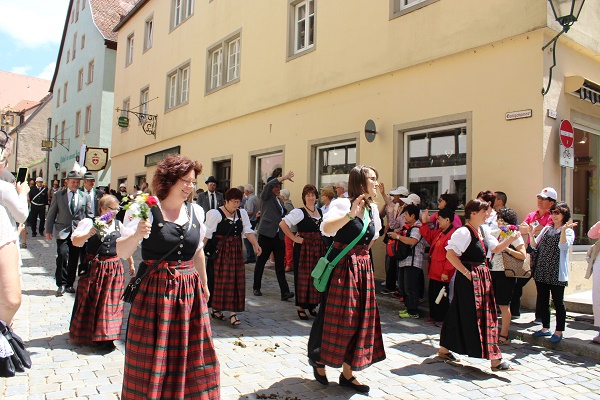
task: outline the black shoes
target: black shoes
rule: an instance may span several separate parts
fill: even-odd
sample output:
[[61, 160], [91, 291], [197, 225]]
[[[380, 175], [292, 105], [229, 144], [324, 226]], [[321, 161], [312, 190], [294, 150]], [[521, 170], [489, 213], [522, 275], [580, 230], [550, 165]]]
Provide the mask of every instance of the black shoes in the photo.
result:
[[262, 291], [261, 293], [260, 289], [254, 289], [253, 292], [254, 295], [257, 296], [262, 296]]
[[310, 364], [313, 368], [314, 378], [315, 376], [316, 381], [323, 385], [328, 385], [329, 382], [326, 375], [322, 375], [318, 373], [317, 369], [320, 368], [325, 368], [325, 364], [317, 364], [316, 362], [309, 358], [308, 360], [309, 366]]
[[67, 286], [65, 290], [67, 293], [71, 293], [72, 294], [76, 293], [76, 290], [71, 286]]
[[339, 385], [351, 388], [360, 393], [368, 393], [370, 389], [369, 385], [364, 385], [353, 383], [356, 379], [354, 376], [349, 379], [346, 379], [342, 373], [339, 378]]
[[56, 292], [56, 297], [62, 297], [66, 290], [66, 286], [64, 285], [60, 285], [62, 286], [59, 286]]
[[292, 292], [287, 292], [281, 296], [281, 301], [286, 301], [294, 297], [294, 293]]
[[307, 320], [309, 319], [305, 311], [303, 310], [297, 310], [298, 315], [300, 320]]

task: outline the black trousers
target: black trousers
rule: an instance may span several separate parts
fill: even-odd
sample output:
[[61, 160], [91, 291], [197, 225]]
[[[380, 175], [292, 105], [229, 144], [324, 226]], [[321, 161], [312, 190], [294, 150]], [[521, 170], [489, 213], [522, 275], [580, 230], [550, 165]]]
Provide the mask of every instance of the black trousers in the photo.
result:
[[385, 257], [386, 275], [386, 281], [385, 285], [387, 290], [392, 291], [397, 290], [397, 263], [394, 258], [390, 257], [386, 253]]
[[398, 275], [403, 276], [404, 290], [404, 303], [408, 312], [414, 315], [419, 313], [419, 298], [420, 286], [419, 279], [422, 272], [420, 268], [409, 266], [405, 266], [403, 267], [398, 267]]
[[542, 320], [543, 327], [549, 329], [550, 327], [550, 295], [551, 293], [556, 313], [556, 330], [561, 331], [565, 331], [566, 313], [566, 308], [564, 302], [564, 296], [565, 286], [553, 285], [535, 281], [537, 289], [537, 297], [536, 308], [538, 311]]
[[65, 239], [57, 239], [57, 253], [55, 277], [57, 286], [65, 285], [68, 287], [72, 287], [75, 283], [77, 268], [79, 261], [80, 248], [73, 245], [71, 241], [71, 235]]
[[440, 292], [443, 286], [445, 289], [447, 295], [449, 292], [449, 282], [436, 281], [436, 280], [430, 278], [429, 281], [428, 297], [430, 313], [430, 318], [437, 322], [443, 322], [447, 314], [449, 307], [449, 303], [448, 296], [443, 296], [439, 304], [436, 304], [435, 301]]
[[[42, 235], [44, 235], [45, 224], [46, 206], [37, 206], [32, 204], [28, 219], [28, 222], [31, 227], [32, 233], [33, 235], [37, 235], [37, 230]], [[37, 221], [39, 217], [39, 228], [36, 227]]]
[[284, 240], [277, 235], [275, 238], [271, 238], [264, 235], [259, 235], [258, 239], [258, 243], [262, 250], [261, 254], [258, 258], [255, 266], [253, 290], [260, 290], [265, 265], [271, 253], [274, 253], [276, 275], [280, 287], [281, 295], [283, 295], [290, 292], [289, 286], [286, 279], [284, 263], [285, 251], [285, 245]]

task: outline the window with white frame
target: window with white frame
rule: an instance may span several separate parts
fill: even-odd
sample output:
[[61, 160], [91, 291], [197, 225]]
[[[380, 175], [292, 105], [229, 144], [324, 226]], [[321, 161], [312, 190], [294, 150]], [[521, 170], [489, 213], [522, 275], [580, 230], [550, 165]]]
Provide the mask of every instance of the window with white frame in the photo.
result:
[[56, 105], [57, 109], [60, 105], [61, 93], [61, 89], [59, 89], [61, 88], [57, 89]]
[[79, 137], [81, 133], [81, 112], [80, 110], [76, 112], [75, 131], [75, 137]]
[[390, 19], [403, 15], [418, 9], [422, 8], [440, 0], [391, 0], [390, 13]]
[[81, 91], [83, 87], [84, 81], [84, 70], [83, 68], [79, 70], [78, 75], [78, 91]]
[[153, 17], [152, 17], [145, 22], [145, 26], [144, 45], [144, 51], [148, 50], [148, 49], [152, 48], [153, 40], [153, 34], [154, 26]]
[[172, 0], [172, 5], [171, 9], [172, 13], [171, 24], [171, 29], [175, 28], [192, 16], [194, 11], [194, 0]]
[[241, 36], [241, 32], [239, 30], [208, 49], [208, 62], [207, 71], [208, 71], [206, 92], [209, 93], [239, 81], [240, 77]]
[[85, 133], [89, 133], [91, 128], [92, 110], [92, 107], [93, 106], [89, 105], [86, 107], [85, 120], [85, 124], [84, 131]]
[[188, 103], [189, 99], [189, 92], [191, 68], [189, 62], [186, 62], [179, 67], [171, 71], [167, 76], [167, 110], [175, 108]]
[[77, 2], [75, 8], [75, 22], [77, 22], [79, 17], [80, 1], [82, 0], [77, 0]]
[[315, 0], [306, 0], [293, 4], [294, 10], [294, 53], [296, 54], [307, 50], [314, 46], [315, 12]]
[[81, 49], [83, 50], [85, 47], [86, 36], [84, 33], [81, 38]]
[[63, 99], [63, 103], [65, 103], [67, 102], [68, 92], [68, 82], [65, 82], [64, 87]]
[[93, 82], [94, 78], [94, 60], [91, 60], [88, 65], [88, 69], [87, 84], [89, 84]]
[[356, 141], [348, 141], [320, 146], [316, 147], [316, 158], [317, 166], [316, 177], [317, 187], [333, 187], [337, 181], [348, 181], [348, 176], [350, 172], [356, 165]]
[[[129, 117], [128, 112], [130, 109], [130, 99], [129, 97], [125, 99], [124, 99], [122, 103], [121, 112], [121, 116], [124, 117], [128, 118]], [[128, 127], [125, 127], [121, 128], [121, 132], [129, 130], [128, 129]]]
[[54, 140], [53, 147], [57, 147], [58, 137], [58, 124], [55, 124], [54, 131]]
[[254, 156], [254, 166], [255, 174], [254, 181], [255, 193], [259, 196], [270, 177], [273, 176], [277, 177], [282, 175], [283, 169], [283, 152], [278, 152], [269, 154]]
[[404, 141], [405, 179], [406, 185], [411, 192], [418, 194], [421, 198], [420, 208], [436, 209], [438, 196], [446, 192], [456, 194], [460, 202], [464, 207], [466, 197], [467, 157], [467, 145], [466, 124], [451, 125], [405, 132]]
[[72, 59], [74, 60], [76, 58], [77, 40], [77, 33], [74, 33], [73, 39], [72, 54]]
[[134, 43], [134, 34], [130, 34], [127, 39], [126, 56], [126, 66], [130, 65], [133, 61]]
[[148, 114], [149, 91], [149, 87], [146, 87], [140, 91], [140, 113], [147, 114]]
[[60, 143], [64, 145], [65, 137], [66, 124], [66, 120], [63, 120], [61, 123], [61, 124]]
[[70, 50], [67, 50], [66, 64], [68, 64], [70, 60]]

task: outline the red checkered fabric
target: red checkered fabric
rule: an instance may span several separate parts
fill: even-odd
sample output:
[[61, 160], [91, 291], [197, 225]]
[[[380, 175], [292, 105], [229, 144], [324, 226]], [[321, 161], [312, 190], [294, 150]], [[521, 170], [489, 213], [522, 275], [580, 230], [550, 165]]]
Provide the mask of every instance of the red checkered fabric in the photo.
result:
[[314, 280], [311, 275], [311, 273], [320, 258], [324, 256], [327, 250], [320, 232], [298, 232], [304, 239], [302, 245], [294, 244], [294, 277], [295, 283], [296, 305], [310, 310], [320, 303], [321, 294], [314, 286]]
[[[77, 291], [72, 314], [69, 332], [69, 336], [74, 340], [88, 343], [98, 341], [116, 340], [120, 338], [124, 307], [121, 298], [124, 288], [124, 269], [120, 257], [101, 258], [93, 262], [88, 275], [80, 277], [78, 282]], [[89, 261], [94, 255], [88, 254], [85, 262]]]
[[191, 260], [178, 264], [174, 262], [162, 262], [158, 270], [150, 273], [141, 284], [131, 308], [126, 343], [122, 399], [220, 399], [220, 368], [212, 341], [212, 334], [205, 297], [202, 293], [199, 276]]
[[[350, 365], [353, 371], [360, 371], [375, 363], [386, 359], [383, 343], [379, 313], [376, 301], [374, 275], [372, 264], [369, 255], [368, 246], [362, 245], [356, 245], [345, 257], [341, 259], [332, 273], [326, 302], [325, 309], [320, 356], [320, 361], [329, 366], [337, 368], [341, 367], [344, 362]], [[341, 248], [342, 244], [335, 242], [336, 248]]]
[[216, 235], [219, 239], [217, 246], [219, 250], [218, 256], [214, 261], [214, 288], [211, 294], [211, 304], [214, 310], [240, 312], [245, 310], [245, 302], [246, 278], [244, 260], [242, 249], [242, 244], [240, 236], [229, 236], [224, 241], [224, 236]]
[[482, 358], [493, 360], [502, 358], [501, 352], [498, 343], [498, 328], [497, 307], [494, 294], [491, 275], [488, 267], [484, 265], [472, 266], [471, 272], [474, 291], [476, 315], [482, 350]]

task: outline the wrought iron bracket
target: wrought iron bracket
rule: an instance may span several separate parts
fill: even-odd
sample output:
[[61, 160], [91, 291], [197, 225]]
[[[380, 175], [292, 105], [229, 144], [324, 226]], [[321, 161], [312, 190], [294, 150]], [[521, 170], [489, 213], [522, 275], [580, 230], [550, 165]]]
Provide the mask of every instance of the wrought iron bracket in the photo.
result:
[[564, 33], [568, 31], [569, 26], [565, 26], [561, 32], [559, 33], [545, 45], [541, 48], [543, 52], [549, 45], [553, 45], [552, 49], [553, 63], [549, 70], [548, 84], [545, 90], [543, 88], [541, 92], [544, 97], [548, 93], [552, 82], [552, 77], [553, 69], [556, 65], [556, 44], [559, 37]]
[[139, 121], [142, 126], [143, 131], [148, 135], [152, 135], [156, 138], [156, 131], [157, 115], [142, 113], [137, 112], [129, 110], [123, 110], [117, 107], [116, 111], [121, 112], [125, 111], [125, 112], [133, 114], [137, 117]]

